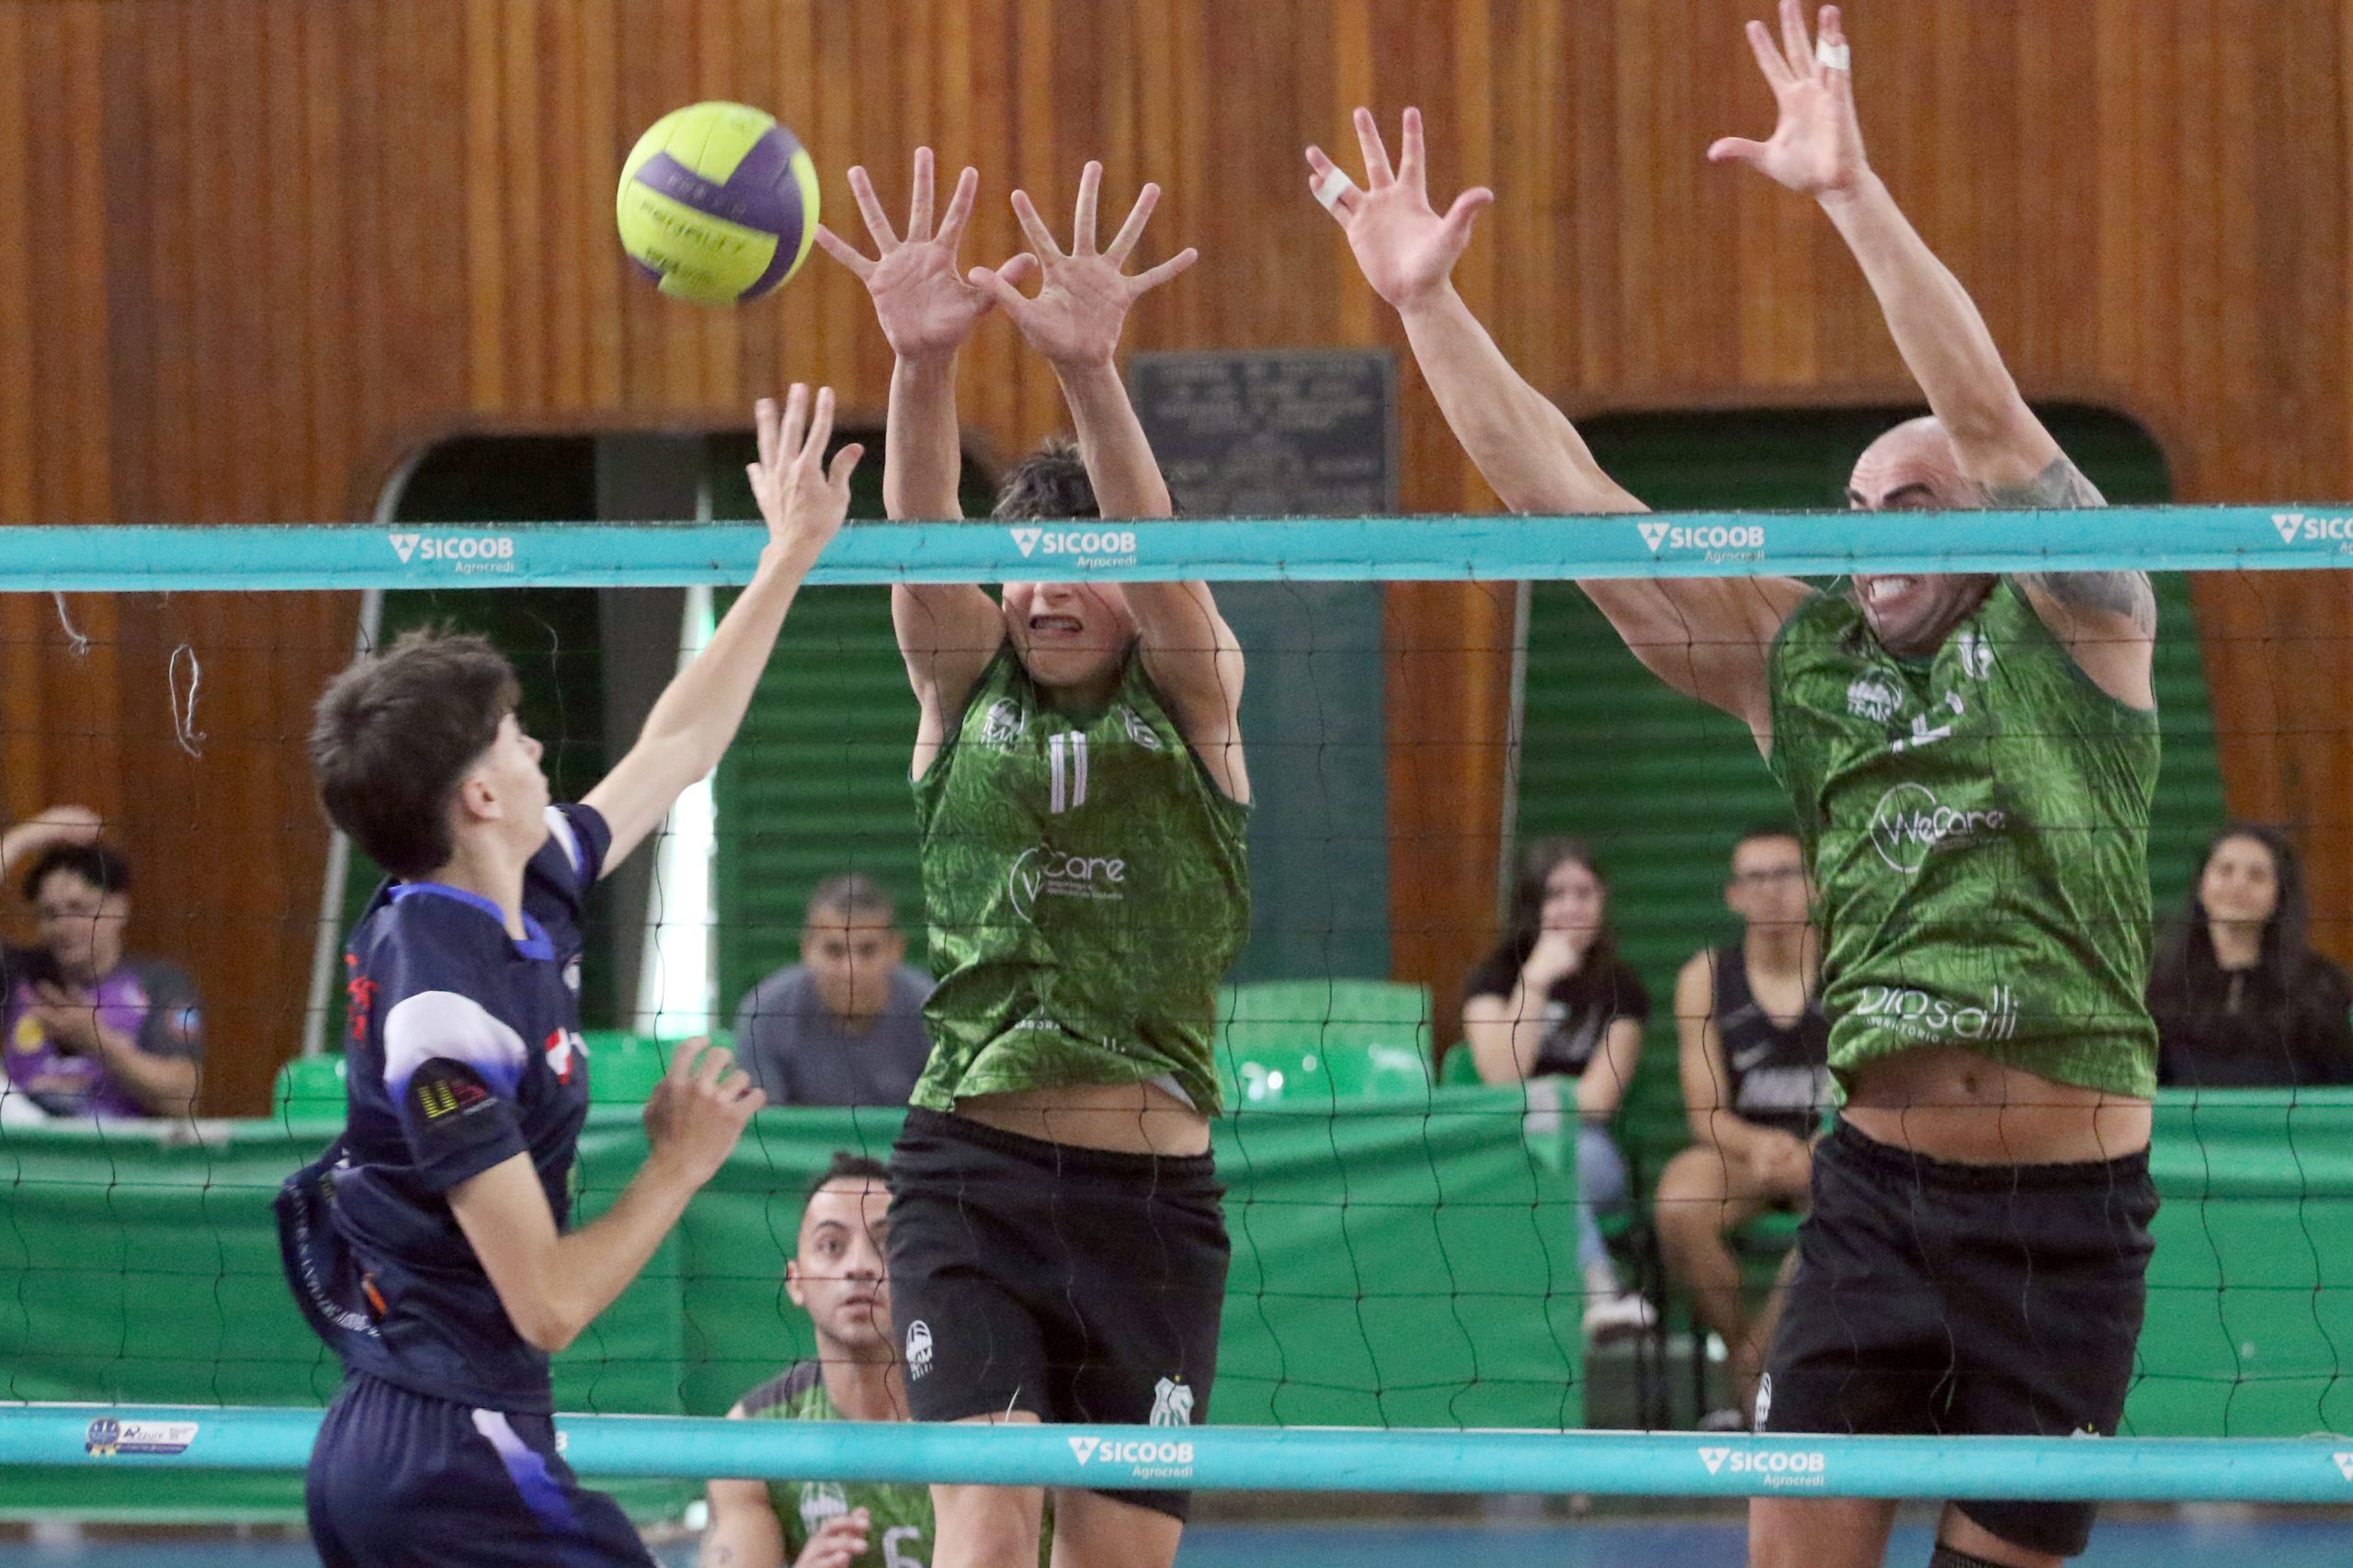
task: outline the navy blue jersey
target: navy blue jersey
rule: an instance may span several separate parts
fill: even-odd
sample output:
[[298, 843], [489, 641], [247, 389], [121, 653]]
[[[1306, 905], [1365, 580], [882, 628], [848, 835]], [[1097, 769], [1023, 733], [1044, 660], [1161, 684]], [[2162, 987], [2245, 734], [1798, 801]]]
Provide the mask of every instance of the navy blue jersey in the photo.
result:
[[445, 1198], [449, 1188], [520, 1153], [530, 1157], [560, 1231], [569, 1223], [569, 1176], [588, 1103], [588, 1060], [577, 1028], [582, 898], [598, 878], [610, 832], [594, 809], [575, 805], [550, 808], [550, 838], [528, 866], [524, 895], [525, 939], [510, 937], [495, 904], [464, 891], [428, 882], [396, 882], [381, 889], [348, 938], [347, 1127], [324, 1157], [289, 1182], [278, 1204], [286, 1262], [299, 1302], [348, 1367], [419, 1393], [495, 1410], [543, 1414], [551, 1409], [548, 1358], [517, 1334]]

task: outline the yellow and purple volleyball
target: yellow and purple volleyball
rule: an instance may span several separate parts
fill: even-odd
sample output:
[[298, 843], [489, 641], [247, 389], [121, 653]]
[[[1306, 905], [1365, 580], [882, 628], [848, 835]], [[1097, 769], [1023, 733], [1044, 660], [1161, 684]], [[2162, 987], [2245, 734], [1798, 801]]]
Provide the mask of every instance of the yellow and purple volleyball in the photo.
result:
[[733, 304], [758, 297], [792, 277], [810, 250], [819, 221], [819, 189], [814, 164], [795, 137], [765, 111], [736, 103], [710, 100], [663, 116], [638, 142], [623, 165], [617, 199], [617, 220], [623, 249], [665, 294], [707, 305]]

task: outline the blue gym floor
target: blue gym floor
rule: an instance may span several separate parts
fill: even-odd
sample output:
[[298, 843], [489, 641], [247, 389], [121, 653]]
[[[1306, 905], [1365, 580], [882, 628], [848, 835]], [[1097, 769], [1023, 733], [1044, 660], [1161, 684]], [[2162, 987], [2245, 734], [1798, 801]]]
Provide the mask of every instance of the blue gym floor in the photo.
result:
[[[1178, 1562], [1186, 1568], [1429, 1568], [1432, 1562], [1473, 1562], [1484, 1568], [1736, 1568], [1744, 1562], [1743, 1531], [1735, 1519], [1714, 1521], [1630, 1521], [1495, 1526], [1371, 1523], [1341, 1525], [1201, 1525], [1188, 1533]], [[2353, 1560], [2353, 1520], [2284, 1513], [2262, 1517], [2177, 1521], [2123, 1520], [2102, 1525], [2089, 1553], [2078, 1561], [2091, 1568], [2337, 1568]], [[168, 1541], [120, 1540], [54, 1546], [0, 1544], [0, 1564], [7, 1568], [125, 1568], [133, 1562], [188, 1568], [292, 1568], [317, 1561], [301, 1545], [282, 1541], [198, 1541], [183, 1538]], [[1929, 1537], [1925, 1521], [1899, 1527], [1886, 1561], [1895, 1568], [1915, 1568], [1928, 1559]], [[667, 1568], [692, 1568], [694, 1547], [684, 1542], [658, 1553]]]

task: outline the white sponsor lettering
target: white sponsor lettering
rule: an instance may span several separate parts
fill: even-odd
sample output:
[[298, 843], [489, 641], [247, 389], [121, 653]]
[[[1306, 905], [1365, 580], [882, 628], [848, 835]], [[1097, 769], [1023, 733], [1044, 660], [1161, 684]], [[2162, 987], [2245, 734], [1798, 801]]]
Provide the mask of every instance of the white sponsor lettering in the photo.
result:
[[161, 1456], [183, 1453], [191, 1446], [199, 1429], [199, 1423], [132, 1420], [121, 1421], [109, 1417], [99, 1417], [90, 1422], [85, 1431], [85, 1453], [95, 1457], [110, 1457], [121, 1454]]
[[1107, 901], [1121, 900], [1129, 866], [1122, 858], [1074, 856], [1063, 851], [1036, 848], [1024, 851], [1009, 872], [1008, 891], [1017, 913], [1026, 919], [1033, 918], [1037, 900], [1042, 896], [1075, 897]]
[[2353, 1482], [2353, 1452], [2339, 1451], [2333, 1454], [2334, 1460], [2345, 1479], [2348, 1482]]
[[1999, 985], [1984, 1003], [1963, 1002], [1912, 988], [1869, 984], [1862, 987], [1854, 1012], [1896, 1033], [1927, 1043], [1994, 1041], [2014, 1038], [2018, 1028], [2018, 1009], [2015, 991]]
[[2316, 517], [2299, 512], [2273, 514], [2272, 522], [2285, 543], [2336, 541], [2341, 544], [2353, 544], [2353, 516]]
[[1087, 1464], [1101, 1440], [1095, 1437], [1073, 1436], [1066, 1439], [1073, 1452], [1075, 1461], [1082, 1466]]
[[513, 572], [517, 542], [512, 535], [496, 534], [438, 536], [416, 533], [392, 533], [387, 536], [401, 562], [440, 562], [453, 565], [460, 574]]
[[1008, 531], [1025, 559], [1033, 556], [1067, 557], [1081, 568], [1134, 564], [1138, 557], [1137, 535], [1131, 530], [1106, 529], [1048, 530], [1033, 528], [1017, 528]]
[[1642, 539], [1654, 555], [1674, 551], [1702, 551], [1711, 562], [1753, 557], [1761, 553], [1766, 544], [1766, 530], [1762, 525], [1712, 525], [1701, 527], [1685, 527], [1658, 522], [1637, 524]]
[[1084, 1466], [1095, 1461], [1145, 1467], [1183, 1467], [1188, 1470], [1194, 1463], [1195, 1449], [1192, 1440], [1115, 1439], [1074, 1436], [1066, 1438], [1077, 1463]]
[[1755, 1430], [1760, 1433], [1766, 1430], [1771, 1406], [1773, 1392], [1771, 1377], [1769, 1373], [1760, 1375], [1758, 1389], [1755, 1402], [1752, 1425]]
[[1820, 1450], [1756, 1449], [1705, 1447], [1698, 1451], [1709, 1475], [1722, 1473], [1760, 1478], [1767, 1487], [1819, 1487], [1825, 1484], [1826, 1455]]
[[1904, 783], [1888, 790], [1875, 809], [1869, 829], [1874, 846], [1889, 867], [1907, 874], [1918, 871], [1935, 849], [2002, 835], [2006, 831], [2007, 812], [2000, 808], [1969, 809], [1945, 806], [1933, 791], [1916, 783]]

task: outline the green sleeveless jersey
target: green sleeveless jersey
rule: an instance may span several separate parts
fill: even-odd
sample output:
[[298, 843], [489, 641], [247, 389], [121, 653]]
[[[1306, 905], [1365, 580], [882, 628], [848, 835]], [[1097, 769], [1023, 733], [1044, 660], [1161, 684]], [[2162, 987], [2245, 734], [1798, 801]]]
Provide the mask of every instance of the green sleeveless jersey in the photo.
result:
[[1952, 1045], [2057, 1082], [2143, 1097], [2154, 1090], [2155, 1030], [2143, 1003], [2151, 916], [2145, 846], [2159, 754], [2157, 715], [2120, 703], [2093, 685], [2011, 579], [2000, 579], [1978, 610], [1928, 660], [1902, 660], [1881, 647], [1843, 587], [1812, 597], [1785, 623], [1771, 652], [1772, 768], [1790, 790], [1820, 899], [1824, 1007], [1833, 1020], [1830, 1065], [1844, 1082], [1862, 1064], [1918, 1046]]
[[[851, 1561], [854, 1568], [925, 1568], [930, 1561], [936, 1528], [929, 1489], [923, 1484], [822, 1482], [769, 1482], [767, 1491], [784, 1534], [786, 1564], [793, 1562], [825, 1522], [859, 1507], [867, 1510], [870, 1520], [866, 1551]], [[747, 1419], [837, 1421], [844, 1419], [824, 1388], [819, 1361], [808, 1360], [798, 1363], [745, 1395], [741, 1404]]]
[[1204, 1115], [1221, 1109], [1213, 1057], [1217, 987], [1246, 937], [1249, 905], [1245, 835], [1249, 810], [1222, 792], [1180, 735], [1135, 655], [1129, 655], [1109, 704], [1093, 716], [1054, 711], [1008, 646], [983, 674], [941, 752], [915, 787], [935, 990], [925, 1010], [935, 1050], [911, 1096], [915, 1105], [949, 1111], [960, 1096], [1072, 1085], [1171, 1080]]

